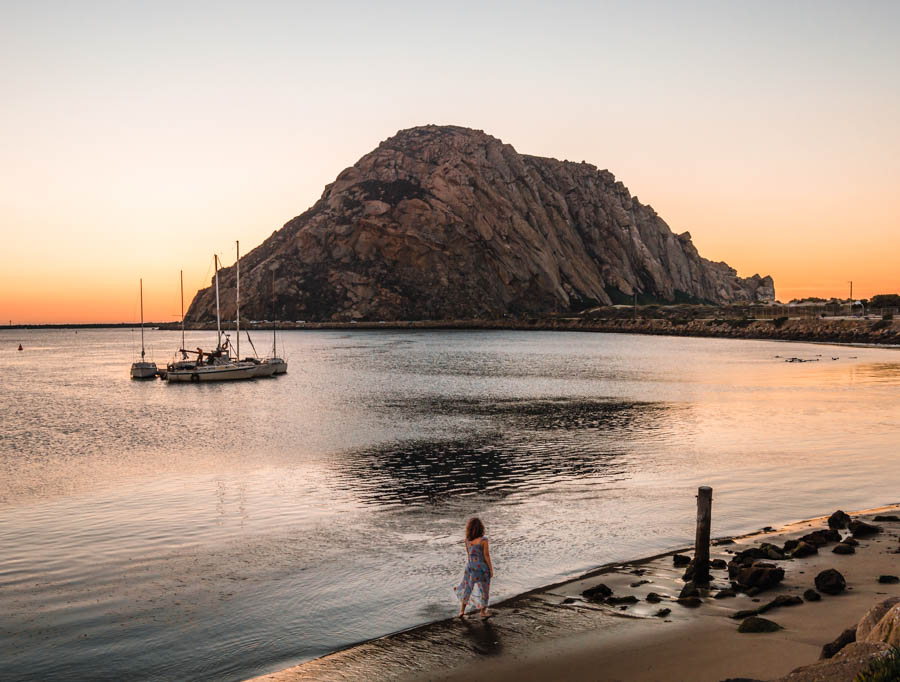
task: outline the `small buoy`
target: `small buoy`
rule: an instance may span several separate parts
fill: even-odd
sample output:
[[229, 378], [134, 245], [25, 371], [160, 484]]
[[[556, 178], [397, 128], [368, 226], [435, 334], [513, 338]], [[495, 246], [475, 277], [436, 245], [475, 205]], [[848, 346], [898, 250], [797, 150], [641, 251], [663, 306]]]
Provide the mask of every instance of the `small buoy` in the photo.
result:
[[19, 343], [18, 350], [19, 351], [23, 351], [23, 346], [20, 344]]

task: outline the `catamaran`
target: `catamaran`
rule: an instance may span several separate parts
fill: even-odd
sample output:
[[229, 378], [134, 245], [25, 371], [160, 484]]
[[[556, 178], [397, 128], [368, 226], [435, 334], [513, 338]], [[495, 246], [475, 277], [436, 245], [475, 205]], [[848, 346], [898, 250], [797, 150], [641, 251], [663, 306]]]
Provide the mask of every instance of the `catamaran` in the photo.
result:
[[[141, 328], [141, 360], [137, 362], [133, 362], [130, 369], [130, 375], [132, 379], [144, 379], [153, 378], [158, 374], [158, 369], [155, 363], [145, 361], [144, 330], [143, 310], [142, 287], [142, 279], [140, 279], [140, 306]], [[21, 345], [19, 350], [22, 350]]]
[[[232, 347], [229, 336], [221, 331], [218, 277], [218, 257], [214, 253], [216, 305], [217, 339], [216, 349], [206, 353], [200, 348], [189, 350], [184, 348], [183, 280], [182, 283], [182, 346], [178, 351], [182, 356], [181, 360], [169, 364], [166, 369], [165, 379], [170, 382], [191, 382], [233, 380], [254, 378], [257, 366], [251, 362], [240, 361], [239, 310], [240, 299], [239, 278], [239, 243], [238, 245], [237, 276], [237, 343], [236, 354], [238, 359], [232, 359], [231, 354]], [[189, 355], [196, 355], [196, 358], [189, 359]]]

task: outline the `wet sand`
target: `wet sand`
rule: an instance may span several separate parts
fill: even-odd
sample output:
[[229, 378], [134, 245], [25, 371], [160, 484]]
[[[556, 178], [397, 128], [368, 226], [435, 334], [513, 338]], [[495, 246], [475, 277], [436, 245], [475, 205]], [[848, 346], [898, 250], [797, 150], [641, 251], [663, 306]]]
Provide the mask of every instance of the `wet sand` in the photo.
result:
[[[473, 615], [462, 621], [448, 619], [370, 641], [257, 679], [278, 682], [314, 680], [509, 680], [519, 682], [534, 680], [676, 680], [717, 681], [732, 677], [773, 679], [818, 659], [822, 646], [859, 620], [869, 607], [887, 597], [900, 596], [900, 584], [878, 584], [879, 574], [900, 574], [900, 522], [878, 522], [884, 532], [861, 539], [855, 555], [834, 555], [832, 542], [808, 558], [772, 562], [786, 570], [783, 583], [752, 598], [744, 594], [725, 599], [712, 599], [711, 594], [730, 585], [726, 570], [713, 570], [710, 588], [699, 607], [690, 608], [674, 602], [683, 585], [683, 567], [674, 568], [672, 553], [601, 568], [577, 579], [545, 587], [494, 605], [495, 616], [486, 622]], [[836, 596], [823, 595], [821, 601], [774, 609], [764, 615], [785, 628], [775, 633], [738, 634], [739, 621], [729, 617], [738, 610], [753, 609], [781, 595], [802, 595], [822, 569], [836, 568], [847, 579], [848, 591]], [[762, 542], [777, 544], [827, 526], [826, 516], [734, 539], [734, 544], [713, 544], [710, 558], [728, 561], [733, 553]], [[600, 583], [608, 585], [616, 596], [634, 595], [639, 601], [625, 608], [583, 600], [581, 592]], [[850, 514], [868, 522], [876, 514], [897, 514], [900, 504]], [[664, 596], [661, 603], [648, 603], [645, 596], [652, 591]], [[672, 609], [664, 618], [654, 615], [662, 608]]]

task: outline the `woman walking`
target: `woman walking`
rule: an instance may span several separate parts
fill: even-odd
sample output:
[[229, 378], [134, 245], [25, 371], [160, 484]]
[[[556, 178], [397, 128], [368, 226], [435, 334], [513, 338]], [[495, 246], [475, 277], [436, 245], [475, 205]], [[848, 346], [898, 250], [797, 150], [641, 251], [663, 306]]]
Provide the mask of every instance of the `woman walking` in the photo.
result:
[[480, 519], [473, 517], [468, 522], [466, 527], [465, 540], [467, 555], [467, 564], [462, 582], [455, 589], [457, 596], [461, 603], [459, 618], [464, 618], [468, 602], [476, 585], [480, 588], [480, 600], [476, 595], [474, 602], [480, 609], [481, 618], [489, 618], [492, 614], [488, 609], [490, 582], [494, 574], [489, 551], [488, 539], [484, 535], [485, 529]]

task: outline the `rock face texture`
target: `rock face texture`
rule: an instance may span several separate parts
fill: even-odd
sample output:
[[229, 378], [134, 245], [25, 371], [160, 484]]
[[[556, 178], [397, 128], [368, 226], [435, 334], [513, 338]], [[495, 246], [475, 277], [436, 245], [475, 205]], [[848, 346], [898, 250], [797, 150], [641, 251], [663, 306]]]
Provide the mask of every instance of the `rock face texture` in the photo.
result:
[[[289, 222], [241, 260], [242, 318], [271, 318], [272, 270], [275, 274], [276, 318], [288, 320], [403, 320], [501, 317], [505, 314], [575, 312], [601, 304], [629, 302], [634, 293], [643, 301], [705, 300], [718, 303], [774, 299], [772, 277], [740, 278], [730, 266], [701, 258], [687, 232], [676, 236], [650, 206], [641, 203], [609, 172], [587, 164], [521, 155], [511, 146], [480, 131], [450, 126], [425, 126], [399, 132], [341, 173], [311, 208]], [[215, 314], [215, 293], [211, 287], [198, 292], [186, 316], [195, 323], [210, 320]], [[219, 271], [223, 319], [234, 316], [234, 268]]]

